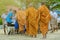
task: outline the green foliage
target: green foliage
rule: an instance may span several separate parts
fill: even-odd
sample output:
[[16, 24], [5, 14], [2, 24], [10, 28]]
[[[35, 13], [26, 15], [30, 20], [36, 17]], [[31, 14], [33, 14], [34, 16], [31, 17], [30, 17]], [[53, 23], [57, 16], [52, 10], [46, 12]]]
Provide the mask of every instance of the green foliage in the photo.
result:
[[11, 5], [17, 6], [20, 7], [14, 0], [0, 0], [0, 16], [5, 10], [6, 12], [6, 6]]
[[0, 25], [2, 25], [2, 19], [0, 17]]
[[[30, 2], [26, 2], [28, 5], [25, 6], [28, 6], [30, 4], [28, 3], [32, 3], [35, 8], [38, 8], [39, 5], [38, 4], [42, 2], [46, 2], [46, 5], [49, 6], [53, 6], [55, 4], [60, 2], [60, 0], [30, 0]], [[58, 6], [55, 7], [51, 9], [58, 9], [56, 10], [60, 9], [60, 6], [56, 5]]]
[[[4, 12], [6, 11], [6, 7], [7, 5], [11, 5], [16, 6], [20, 8], [27, 7], [31, 2], [35, 8], [37, 8], [41, 5], [38, 4], [44, 1], [44, 3], [45, 1], [48, 6], [52, 6], [56, 3], [60, 2], [60, 0], [0, 0], [0, 15]], [[60, 6], [56, 5], [58, 6], [52, 8], [52, 9], [56, 9], [59, 10], [60, 8]], [[14, 1], [18, 1], [17, 3]], [[18, 6], [18, 2], [20, 3]]]

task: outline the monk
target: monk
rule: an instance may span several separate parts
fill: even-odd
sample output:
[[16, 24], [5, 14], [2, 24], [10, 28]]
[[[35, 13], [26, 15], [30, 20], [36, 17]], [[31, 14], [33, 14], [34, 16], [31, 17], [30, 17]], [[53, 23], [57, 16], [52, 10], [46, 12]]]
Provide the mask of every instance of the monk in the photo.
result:
[[40, 16], [40, 30], [43, 36], [43, 38], [46, 38], [46, 35], [48, 31], [48, 24], [51, 18], [49, 11], [49, 10], [43, 1], [42, 4], [40, 8], [39, 7], [38, 12]]
[[38, 36], [37, 35], [38, 29], [38, 14], [36, 9], [31, 5], [29, 5], [28, 9], [26, 11], [26, 33], [31, 36], [34, 37]]
[[24, 33], [24, 29], [26, 18], [25, 20], [26, 15], [25, 11], [21, 10], [20, 9], [17, 13], [17, 18], [19, 26], [19, 32]]

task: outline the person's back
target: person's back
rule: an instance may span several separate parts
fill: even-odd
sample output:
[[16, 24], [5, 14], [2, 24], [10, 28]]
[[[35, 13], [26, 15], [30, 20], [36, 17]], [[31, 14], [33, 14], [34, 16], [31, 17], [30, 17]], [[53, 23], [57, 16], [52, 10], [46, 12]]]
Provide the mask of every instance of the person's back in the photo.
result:
[[31, 37], [36, 37], [37, 36], [38, 26], [38, 14], [36, 9], [32, 6], [32, 5], [28, 7], [26, 11], [27, 15], [26, 13], [26, 32], [27, 34], [33, 36]]
[[14, 14], [16, 13], [15, 10], [10, 10], [12, 11], [9, 11], [6, 19], [8, 28], [7, 31], [8, 29], [8, 35], [15, 33], [14, 32], [14, 25], [16, 25], [12, 23], [14, 22], [15, 24], [14, 20], [15, 22], [15, 15]]
[[7, 14], [3, 13], [1, 17], [2, 18], [5, 20], [7, 16]]
[[4, 24], [6, 24], [6, 20], [7, 14], [3, 13], [5, 14], [2, 14], [1, 18], [3, 19]]
[[13, 16], [12, 19], [12, 23], [15, 24], [16, 20], [16, 16]]
[[51, 12], [53, 13], [50, 13], [52, 18], [51, 19], [51, 24], [54, 24], [52, 23], [57, 22], [57, 18], [58, 16], [56, 12]]
[[5, 35], [6, 33], [6, 26], [7, 22], [6, 21], [7, 13], [3, 13], [1, 17], [2, 19], [4, 30]]
[[6, 18], [6, 20], [8, 23], [12, 23], [12, 19], [13, 13], [11, 10], [9, 13], [8, 11], [8, 14]]
[[45, 3], [43, 1], [41, 5], [41, 6], [38, 10], [39, 15], [40, 13], [40, 23], [39, 21], [40, 25], [39, 23], [40, 27], [40, 30], [43, 36], [43, 38], [46, 38], [46, 35], [48, 31], [48, 25], [51, 18], [49, 9], [47, 7]]
[[53, 11], [53, 12], [50, 13], [52, 18], [51, 19], [50, 23], [51, 25], [52, 32], [54, 32], [54, 30], [58, 27], [57, 24], [57, 17], [58, 17], [57, 13]]

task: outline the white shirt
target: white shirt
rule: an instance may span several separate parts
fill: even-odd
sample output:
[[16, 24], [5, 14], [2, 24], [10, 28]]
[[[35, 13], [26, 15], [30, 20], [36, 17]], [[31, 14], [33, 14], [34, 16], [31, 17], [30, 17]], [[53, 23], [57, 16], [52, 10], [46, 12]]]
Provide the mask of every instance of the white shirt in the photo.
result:
[[56, 12], [52, 12], [52, 10], [50, 13], [52, 17], [54, 17], [56, 20], [58, 16]]
[[12, 19], [13, 24], [15, 24], [16, 20], [16, 16], [13, 16]]
[[3, 19], [3, 23], [6, 24], [6, 18], [7, 16], [4, 12], [1, 17]]
[[6, 19], [7, 16], [4, 12], [1, 17], [1, 18]]

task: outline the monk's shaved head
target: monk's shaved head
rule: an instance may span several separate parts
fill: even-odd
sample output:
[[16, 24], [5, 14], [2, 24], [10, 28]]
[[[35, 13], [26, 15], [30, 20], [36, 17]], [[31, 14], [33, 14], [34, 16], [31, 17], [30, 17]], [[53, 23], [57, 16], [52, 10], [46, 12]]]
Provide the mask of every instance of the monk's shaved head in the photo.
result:
[[33, 4], [31, 3], [27, 6], [29, 7], [33, 7]]
[[46, 5], [46, 2], [41, 2], [41, 5]]

